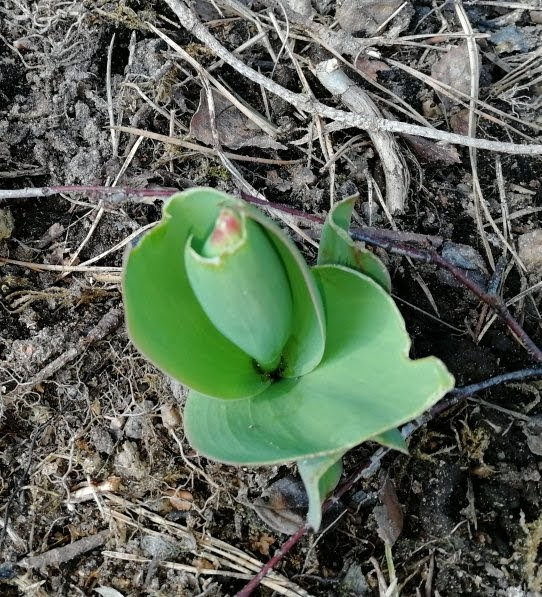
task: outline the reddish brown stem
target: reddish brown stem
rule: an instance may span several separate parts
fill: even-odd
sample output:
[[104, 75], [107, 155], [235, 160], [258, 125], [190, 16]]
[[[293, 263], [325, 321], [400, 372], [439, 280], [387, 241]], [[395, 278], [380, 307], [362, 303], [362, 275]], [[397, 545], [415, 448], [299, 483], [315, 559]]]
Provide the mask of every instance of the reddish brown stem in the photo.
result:
[[303, 526], [298, 529], [275, 553], [273, 556], [249, 582], [237, 593], [236, 597], [247, 597], [251, 595], [254, 590], [258, 587], [261, 581], [282, 559], [300, 540], [305, 535], [309, 532], [310, 528], [307, 526]]
[[432, 247], [426, 249], [414, 247], [403, 243], [391, 241], [365, 229], [350, 230], [352, 238], [381, 247], [392, 253], [408, 256], [412, 258], [435, 264], [449, 272], [463, 285], [495, 311], [530, 353], [537, 361], [542, 362], [542, 351], [533, 341], [515, 318], [511, 314], [503, 300], [498, 296], [486, 291], [469, 277], [463, 271], [446, 260]]

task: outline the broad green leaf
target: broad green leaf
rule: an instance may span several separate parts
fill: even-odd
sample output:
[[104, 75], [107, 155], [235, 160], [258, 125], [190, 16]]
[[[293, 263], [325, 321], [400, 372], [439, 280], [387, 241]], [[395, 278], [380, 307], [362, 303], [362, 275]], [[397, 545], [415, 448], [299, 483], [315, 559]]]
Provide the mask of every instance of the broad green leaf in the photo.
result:
[[[264, 371], [272, 371], [278, 367], [283, 349], [291, 333], [292, 313], [292, 300], [289, 281], [280, 256], [261, 225], [241, 214], [237, 218], [235, 213], [225, 210], [218, 224], [237, 228], [235, 235], [237, 241], [214, 257], [204, 257], [188, 242], [185, 251], [185, 265], [191, 286], [203, 309], [219, 331], [257, 361]], [[222, 230], [212, 234], [223, 239], [225, 235]]]
[[360, 244], [352, 240], [348, 233], [350, 225], [351, 216], [357, 197], [353, 196], [337, 203], [332, 208], [325, 221], [321, 236], [317, 261], [319, 265], [329, 264], [334, 265], [343, 265], [354, 269], [370, 277], [384, 288], [387, 292], [391, 292], [391, 280], [387, 269], [378, 257]]
[[321, 523], [322, 513], [322, 505], [325, 499], [330, 495], [337, 485], [342, 474], [342, 462], [343, 450], [326, 456], [309, 459], [301, 460], [297, 462], [298, 470], [305, 487], [309, 501], [309, 506], [307, 516], [307, 523], [314, 531], [318, 531]]
[[195, 189], [174, 195], [165, 208], [162, 221], [144, 237], [138, 245], [126, 256], [124, 272], [123, 287], [126, 321], [129, 334], [136, 347], [151, 361], [169, 375], [204, 394], [222, 398], [244, 398], [262, 392], [270, 382], [255, 370], [252, 358], [220, 333], [205, 314], [191, 288], [184, 265], [185, 245], [190, 235], [200, 238], [207, 237], [222, 206], [237, 206], [237, 202], [224, 194], [210, 189]]
[[373, 437], [370, 439], [386, 447], [394, 449], [399, 451], [405, 454], [408, 454], [408, 448], [402, 434], [397, 428], [393, 428]]
[[299, 250], [273, 222], [258, 210], [247, 205], [247, 214], [264, 227], [280, 255], [288, 274], [293, 302], [292, 333], [283, 351], [284, 368], [282, 375], [288, 378], [292, 378], [304, 375], [315, 368], [320, 362], [324, 353], [326, 333], [325, 318], [324, 311], [320, 295], [312, 274]]
[[392, 298], [369, 277], [344, 267], [327, 265], [315, 267], [313, 271], [323, 297], [327, 328], [326, 350], [320, 365], [309, 374], [297, 379], [284, 379], [274, 383], [259, 395], [243, 401], [216, 401], [191, 391], [185, 411], [185, 428], [190, 443], [202, 454], [219, 461], [236, 464], [269, 464], [317, 457], [348, 449], [417, 417], [453, 387], [454, 380], [440, 360], [431, 357], [411, 361], [408, 356], [410, 341], [402, 318]]

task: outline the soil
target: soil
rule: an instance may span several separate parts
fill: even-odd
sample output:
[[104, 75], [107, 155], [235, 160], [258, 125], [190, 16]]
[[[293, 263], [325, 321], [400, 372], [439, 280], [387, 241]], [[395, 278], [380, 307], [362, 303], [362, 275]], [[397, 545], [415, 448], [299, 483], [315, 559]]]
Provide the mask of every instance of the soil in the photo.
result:
[[[38, 269], [7, 262], [0, 269], [0, 595], [234, 595], [247, 581], [223, 574], [207, 575], [210, 569], [224, 570], [224, 560], [202, 547], [205, 537], [221, 540], [264, 563], [288, 537], [260, 519], [256, 505], [262, 496], [292, 492], [285, 507], [295, 521], [302, 521], [303, 507], [294, 465], [257, 469], [229, 467], [202, 459], [186, 443], [181, 426], [184, 391], [147, 363], [131, 344], [117, 311], [122, 305], [119, 282], [124, 246], [115, 247], [161, 216], [161, 200], [101, 202], [99, 194], [84, 192], [0, 201], [0, 257], [54, 267]], [[205, 143], [187, 132], [200, 102], [201, 80], [145, 23], [152, 22], [207, 68], [215, 61], [212, 52], [184, 30], [164, 2], [128, 0], [122, 3], [7, 0], [0, 8], [0, 190], [67, 185], [113, 185], [132, 188], [182, 188], [204, 185], [238, 193], [238, 181]], [[391, 552], [402, 595], [494, 595], [510, 597], [542, 594], [541, 381], [511, 383], [476, 395], [437, 417], [412, 437], [409, 456], [389, 453], [378, 472], [345, 495], [320, 535], [306, 537], [282, 561], [277, 571], [310, 595], [379, 595], [376, 567], [388, 571], [374, 510], [384, 479], [392, 479], [403, 514], [403, 529]], [[391, 271], [394, 293], [412, 338], [412, 357], [434, 354], [445, 362], [459, 386], [532, 365], [532, 359], [498, 319], [479, 337], [490, 316], [482, 303], [435, 267], [379, 252]], [[541, 11], [517, 9], [505, 2], [465, 2], [469, 21], [480, 36], [480, 98], [501, 112], [495, 120], [479, 120], [478, 136], [503, 141], [540, 142], [540, 71]], [[225, 122], [235, 152], [276, 163], [233, 161], [241, 177], [270, 200], [312, 213], [326, 214], [330, 203], [330, 173], [317, 136], [308, 159], [307, 146], [290, 143], [305, 136], [311, 123], [281, 98], [263, 97], [260, 88], [223, 64], [212, 74], [280, 128], [276, 145], [258, 128], [253, 136], [235, 120]], [[393, 215], [393, 226], [402, 231], [437, 236], [451, 242], [449, 259], [458, 259], [459, 244], [470, 247], [461, 265], [486, 284], [491, 267], [474, 219], [473, 176], [468, 150], [457, 146], [457, 159], [447, 163], [418, 152], [402, 138], [398, 140], [412, 178], [405, 211]], [[540, 157], [500, 154], [505, 200], [499, 195], [497, 153], [478, 152], [478, 177], [489, 211], [516, 248], [524, 235], [540, 230], [542, 162]], [[359, 191], [358, 222], [389, 229], [391, 224], [375, 196], [369, 201], [368, 180], [385, 189], [383, 168], [364, 131], [345, 128], [328, 135], [335, 152], [356, 135], [363, 135], [335, 161], [334, 199]], [[387, 65], [371, 76], [443, 131], [461, 126], [461, 107], [440, 97], [430, 86]], [[531, 242], [522, 253], [527, 270], [519, 269], [492, 228], [485, 229], [496, 262], [504, 253], [507, 266], [499, 290], [507, 300], [540, 281], [541, 245]], [[287, 88], [303, 90], [295, 70], [272, 26], [269, 41], [280, 62], [275, 65], [264, 44], [256, 44], [241, 54], [244, 61]], [[452, 7], [433, 11], [431, 2], [414, 1], [399, 35], [449, 33], [463, 30]], [[258, 32], [249, 19], [218, 14], [211, 3], [197, 2], [198, 11], [218, 40], [232, 50]], [[378, 45], [381, 60], [392, 59], [428, 74], [455, 38], [433, 45]], [[330, 55], [307, 36], [294, 46], [313, 92], [324, 102], [341, 107], [305, 67]], [[513, 311], [533, 340], [541, 345], [540, 288], [514, 304]], [[30, 567], [27, 558], [69, 545], [109, 529], [101, 545], [58, 561]], [[114, 123], [181, 138], [208, 148], [204, 152], [109, 129], [111, 109]], [[355, 74], [351, 75], [390, 119], [407, 120], [392, 99]], [[345, 475], [359, 468], [377, 448], [365, 443], [345, 456]], [[313, 1], [323, 24], [332, 24], [336, 2]], [[500, 87], [505, 75], [533, 59], [516, 86]], [[82, 342], [104, 317], [111, 323], [97, 341]], [[268, 26], [267, 13], [258, 2], [242, 2]], [[293, 235], [311, 264], [316, 259], [313, 246]], [[71, 350], [70, 357], [48, 372], [44, 368]], [[104, 254], [81, 270], [70, 268]], [[261, 586], [258, 594], [271, 596], [273, 589]]]

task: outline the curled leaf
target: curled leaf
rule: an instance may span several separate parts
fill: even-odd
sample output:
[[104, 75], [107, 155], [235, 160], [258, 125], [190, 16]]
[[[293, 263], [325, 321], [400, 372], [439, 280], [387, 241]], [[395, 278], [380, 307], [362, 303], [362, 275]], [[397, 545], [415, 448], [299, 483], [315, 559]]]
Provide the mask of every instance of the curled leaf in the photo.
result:
[[325, 499], [330, 495], [337, 485], [342, 474], [342, 457], [344, 452], [340, 451], [326, 456], [309, 459], [301, 460], [297, 462], [298, 469], [306, 490], [309, 501], [309, 507], [307, 517], [307, 523], [313, 530], [317, 531], [320, 527], [322, 516], [322, 505]]
[[391, 293], [391, 280], [388, 272], [382, 261], [360, 243], [354, 242], [348, 233], [352, 213], [357, 197], [353, 196], [336, 203], [326, 219], [321, 236], [317, 261], [319, 265], [331, 264], [347, 266], [369, 276], [387, 291]]

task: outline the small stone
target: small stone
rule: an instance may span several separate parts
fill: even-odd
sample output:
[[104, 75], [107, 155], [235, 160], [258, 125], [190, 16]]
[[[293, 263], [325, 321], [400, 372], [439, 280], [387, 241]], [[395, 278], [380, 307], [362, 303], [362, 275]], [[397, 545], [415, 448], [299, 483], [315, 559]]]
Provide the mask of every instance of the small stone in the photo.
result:
[[142, 461], [135, 443], [134, 442], [126, 441], [116, 456], [114, 462], [116, 470], [124, 476], [137, 480], [141, 480], [146, 476], [148, 472], [146, 467]]
[[92, 443], [93, 443], [95, 448], [98, 453], [104, 453], [108, 455], [112, 454], [114, 450], [114, 442], [112, 437], [110, 433], [106, 430], [98, 426], [94, 426], [91, 430], [90, 434]]
[[141, 548], [146, 557], [156, 558], [160, 560], [167, 560], [176, 557], [180, 552], [182, 548], [180, 544], [173, 540], [164, 538], [158, 535], [144, 535], [141, 540]]
[[170, 404], [162, 405], [161, 410], [161, 414], [162, 422], [165, 428], [169, 430], [174, 430], [180, 427], [182, 423], [182, 419], [178, 407], [174, 404]]
[[10, 210], [8, 209], [0, 209], [0, 241], [4, 239], [10, 238], [14, 227], [14, 220]]
[[193, 504], [193, 496], [189, 491], [177, 489], [167, 493], [169, 493], [169, 502], [173, 508], [179, 511], [187, 511], [191, 509]]
[[542, 229], [538, 229], [524, 234], [523, 234], [518, 238], [519, 252], [519, 256], [529, 273], [540, 272], [542, 267]]

